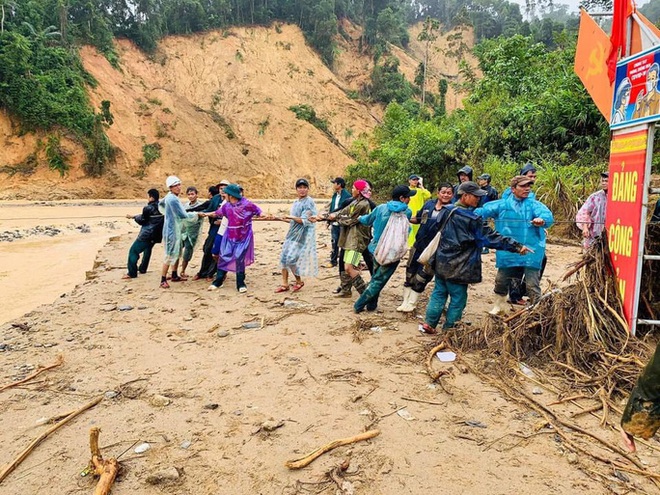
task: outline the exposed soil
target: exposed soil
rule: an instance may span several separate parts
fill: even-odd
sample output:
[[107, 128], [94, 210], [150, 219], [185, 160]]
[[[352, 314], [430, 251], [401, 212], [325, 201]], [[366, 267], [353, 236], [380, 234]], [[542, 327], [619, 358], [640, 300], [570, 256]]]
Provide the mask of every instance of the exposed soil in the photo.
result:
[[[76, 274], [89, 270], [88, 279], [57, 300], [1, 326], [0, 386], [23, 377], [36, 365], [53, 363], [61, 353], [65, 364], [41, 375], [34, 383], [0, 393], [2, 464], [8, 463], [46, 427], [38, 420], [76, 409], [91, 398], [106, 394], [108, 398], [47, 438], [0, 486], [0, 494], [33, 493], [58, 495], [92, 493], [94, 480], [80, 476], [89, 459], [88, 436], [90, 427], [99, 426], [104, 456], [120, 456], [124, 468], [112, 494], [274, 494], [313, 493], [325, 487], [324, 493], [340, 493], [336, 484], [311, 485], [347, 458], [350, 462], [343, 493], [387, 494], [418, 493], [522, 494], [627, 493], [653, 492], [653, 487], [631, 475], [627, 483], [606, 468], [570, 453], [551, 431], [543, 431], [538, 414], [508, 402], [499, 392], [453, 364], [435, 363], [436, 368], [452, 368], [451, 375], [442, 379], [445, 388], [432, 383], [424, 370], [425, 354], [435, 340], [418, 334], [418, 315], [404, 316], [393, 310], [400, 302], [402, 267], [382, 293], [380, 312], [355, 316], [349, 300], [332, 298], [330, 291], [337, 285], [335, 270], [323, 269], [318, 279], [308, 279], [301, 293], [273, 293], [280, 280], [277, 266], [285, 223], [256, 223], [257, 262], [247, 271], [249, 291], [245, 296], [236, 292], [232, 275], [220, 291], [206, 292], [207, 283], [189, 281], [158, 290], [161, 247], [155, 249], [149, 273], [129, 282], [121, 281], [128, 249], [138, 229], [110, 240], [94, 259], [81, 257]], [[368, 427], [381, 429], [380, 437], [329, 452], [301, 471], [288, 471], [283, 464], [331, 441], [360, 433]], [[484, 283], [471, 287], [465, 320], [478, 326], [491, 301], [495, 254], [485, 255]], [[578, 255], [578, 248], [550, 245], [547, 278], [555, 281]], [[618, 433], [598, 426], [598, 417], [582, 417], [579, 423], [614, 443]], [[330, 250], [328, 230], [318, 226], [318, 246], [322, 260]], [[657, 457], [643, 445], [637, 457], [652, 469], [657, 468]], [[32, 283], [20, 266], [30, 267], [28, 258], [9, 272], [28, 287]], [[155, 486], [146, 481], [167, 468], [173, 480]], [[263, 203], [264, 211], [275, 214], [289, 210], [284, 203]], [[544, 388], [538, 399], [550, 403], [557, 395]], [[147, 441], [151, 448], [143, 454], [133, 453], [136, 445]], [[67, 255], [54, 244], [48, 254], [54, 259]], [[3, 291], [3, 303], [13, 305], [18, 296]], [[191, 273], [201, 258], [196, 252]], [[511, 434], [532, 435], [527, 441]]]
[[[99, 83], [89, 94], [95, 108], [104, 100], [110, 100], [114, 123], [106, 132], [118, 151], [116, 163], [99, 179], [86, 178], [81, 168], [85, 158], [81, 147], [66, 137], [61, 142], [73, 168], [65, 178], [47, 168], [42, 150], [36, 154], [41, 164], [29, 175], [4, 176], [5, 184], [0, 199], [50, 200], [92, 198], [138, 198], [150, 187], [163, 187], [166, 175], [175, 174], [203, 188], [227, 178], [246, 186], [253, 197], [275, 198], [292, 197], [294, 179], [305, 175], [321, 193], [330, 191], [329, 179], [341, 175], [353, 160], [347, 153], [354, 140], [372, 131], [382, 117], [382, 107], [353, 99], [358, 90], [368, 82], [373, 65], [373, 54], [359, 51], [359, 28], [344, 22], [345, 37], [339, 37], [339, 51], [333, 73], [307, 44], [296, 26], [276, 25], [272, 27], [237, 28], [188, 36], [172, 36], [161, 41], [156, 55], [149, 57], [125, 40], [117, 40], [121, 69], [112, 68], [104, 57], [88, 46], [80, 50], [84, 66]], [[43, 133], [23, 135], [7, 114], [0, 112], [0, 166], [17, 166], [35, 151]], [[458, 73], [457, 58], [446, 54], [450, 32], [435, 43], [431, 51], [428, 87], [437, 93], [437, 77], [441, 75], [454, 82]], [[401, 71], [412, 81], [423, 52], [421, 45], [413, 40], [407, 53], [393, 46], [392, 51], [401, 61]], [[302, 104], [310, 105], [321, 119], [327, 120], [331, 137], [304, 120], [298, 120], [289, 107]], [[154, 144], [161, 146], [160, 158], [145, 166], [143, 146]], [[450, 111], [461, 103], [451, 86], [446, 100]], [[462, 54], [464, 58], [474, 65], [471, 55]], [[472, 44], [467, 32], [465, 39], [468, 46]], [[418, 27], [411, 30], [414, 40]]]

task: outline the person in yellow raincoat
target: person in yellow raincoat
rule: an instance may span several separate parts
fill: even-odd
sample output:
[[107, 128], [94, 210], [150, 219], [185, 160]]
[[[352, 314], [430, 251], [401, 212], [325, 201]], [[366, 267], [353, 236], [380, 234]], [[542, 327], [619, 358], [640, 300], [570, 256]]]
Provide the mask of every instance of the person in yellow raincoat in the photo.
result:
[[[431, 193], [423, 187], [423, 180], [418, 174], [412, 174], [409, 178], [409, 186], [411, 190], [415, 190], [418, 192], [413, 196], [411, 197], [408, 206], [412, 213], [412, 217], [415, 217], [417, 212], [422, 208], [425, 202], [431, 198]], [[416, 235], [420, 225], [412, 225], [408, 239], [408, 246], [412, 247], [415, 242]]]

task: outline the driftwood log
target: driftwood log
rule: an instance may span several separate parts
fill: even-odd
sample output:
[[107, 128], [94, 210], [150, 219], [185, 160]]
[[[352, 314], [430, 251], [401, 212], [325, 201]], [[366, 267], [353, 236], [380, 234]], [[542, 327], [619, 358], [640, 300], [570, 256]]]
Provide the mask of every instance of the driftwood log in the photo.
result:
[[325, 445], [313, 451], [301, 458], [285, 462], [285, 466], [290, 469], [300, 469], [308, 465], [323, 454], [340, 446], [351, 444], [356, 442], [373, 438], [380, 434], [380, 430], [374, 429], [376, 430], [370, 430], [360, 434], [346, 438], [336, 440]]
[[100, 428], [94, 426], [90, 431], [90, 448], [91, 454], [90, 467], [94, 475], [100, 476], [93, 495], [109, 495], [112, 485], [119, 471], [120, 466], [116, 458], [103, 459], [99, 446], [99, 440]]
[[60, 422], [54, 425], [40, 435], [34, 440], [8, 465], [0, 473], [0, 483], [23, 462], [36, 447], [47, 437], [61, 427], [85, 411], [95, 406], [103, 400], [103, 395], [86, 404], [77, 410], [72, 412]]

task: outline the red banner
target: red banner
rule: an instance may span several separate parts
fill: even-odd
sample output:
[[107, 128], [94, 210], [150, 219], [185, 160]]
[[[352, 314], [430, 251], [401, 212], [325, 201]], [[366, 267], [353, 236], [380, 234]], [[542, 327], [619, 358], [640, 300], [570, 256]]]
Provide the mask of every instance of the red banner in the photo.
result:
[[639, 293], [639, 279], [641, 267], [640, 234], [643, 230], [643, 206], [645, 178], [647, 160], [648, 128], [637, 130], [615, 131], [612, 136], [609, 170], [610, 175], [606, 211], [606, 227], [610, 252], [617, 279], [619, 291], [623, 304], [624, 314], [631, 332], [635, 333], [635, 322]]

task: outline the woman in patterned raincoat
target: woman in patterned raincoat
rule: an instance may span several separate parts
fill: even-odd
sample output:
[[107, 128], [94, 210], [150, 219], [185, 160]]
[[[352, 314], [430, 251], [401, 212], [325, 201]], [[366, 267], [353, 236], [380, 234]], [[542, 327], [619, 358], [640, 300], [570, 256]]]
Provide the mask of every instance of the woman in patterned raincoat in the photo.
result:
[[280, 267], [282, 271], [282, 283], [274, 292], [279, 293], [289, 291], [289, 270], [294, 275], [296, 282], [290, 289], [294, 292], [299, 291], [305, 285], [302, 276], [316, 276], [318, 272], [318, 265], [316, 245], [316, 233], [315, 226], [317, 210], [313, 199], [308, 196], [309, 190], [309, 182], [305, 179], [297, 179], [296, 184], [296, 190], [298, 198], [291, 207], [290, 215], [281, 220], [290, 222], [290, 226], [285, 238], [280, 259]]

